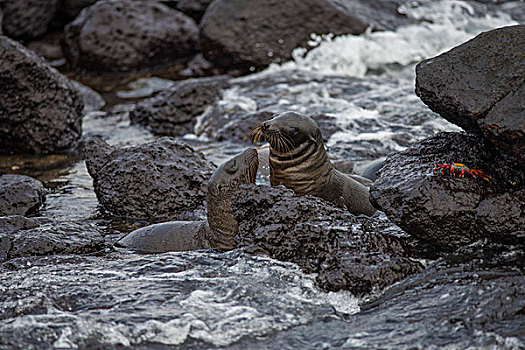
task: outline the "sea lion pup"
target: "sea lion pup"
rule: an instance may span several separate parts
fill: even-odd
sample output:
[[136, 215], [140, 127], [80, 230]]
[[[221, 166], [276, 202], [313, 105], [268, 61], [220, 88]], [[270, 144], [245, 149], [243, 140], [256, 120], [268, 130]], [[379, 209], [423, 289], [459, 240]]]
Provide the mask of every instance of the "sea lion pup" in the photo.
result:
[[146, 253], [155, 253], [215, 248], [224, 250], [235, 249], [235, 237], [238, 231], [238, 224], [233, 215], [232, 196], [241, 184], [254, 184], [259, 162], [257, 152], [254, 148], [250, 148], [220, 166], [213, 174], [208, 183], [207, 200], [207, 221], [175, 221], [151, 225], [133, 231], [115, 243], [116, 247], [126, 248]]
[[319, 127], [312, 118], [293, 112], [286, 112], [276, 115], [270, 120], [263, 122], [252, 131], [253, 142], [257, 142], [262, 138], [269, 143], [270, 147], [269, 161], [270, 165], [270, 182], [273, 187], [282, 184], [286, 187], [292, 189], [296, 195], [313, 195], [331, 202], [341, 207], [345, 207], [353, 214], [359, 214], [372, 215], [376, 210], [369, 201], [369, 190], [364, 185], [335, 169], [328, 157], [325, 150], [321, 132]]

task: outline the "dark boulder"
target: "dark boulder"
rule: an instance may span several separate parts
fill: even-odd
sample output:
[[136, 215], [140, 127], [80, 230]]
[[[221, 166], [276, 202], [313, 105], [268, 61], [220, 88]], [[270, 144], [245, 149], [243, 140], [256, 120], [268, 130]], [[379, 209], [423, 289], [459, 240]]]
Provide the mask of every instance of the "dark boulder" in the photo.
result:
[[94, 4], [98, 0], [61, 0], [59, 8], [60, 13], [70, 18], [75, 18], [79, 14], [81, 10]]
[[298, 326], [253, 340], [242, 341], [229, 348], [281, 348], [284, 343], [289, 348], [303, 348], [307, 343], [309, 350], [326, 347], [352, 349], [370, 348], [383, 349], [522, 349], [525, 339], [523, 328], [525, 321], [525, 277], [523, 269], [525, 263], [524, 246], [516, 247], [485, 245], [476, 245], [433, 263], [424, 270], [391, 287], [370, 303], [361, 303], [359, 312], [341, 319], [333, 318]]
[[37, 37], [46, 33], [48, 26], [54, 17], [56, 12], [58, 0], [11, 0], [4, 2], [3, 9], [4, 16], [2, 25], [3, 33], [12, 38], [25, 40]]
[[222, 98], [209, 107], [199, 118], [195, 126], [195, 135], [204, 135], [211, 139], [219, 141], [228, 140], [234, 142], [244, 143], [249, 142], [249, 134], [251, 130], [267, 117], [277, 113], [293, 110], [307, 115], [313, 118], [321, 128], [324, 139], [327, 140], [333, 133], [342, 130], [336, 117], [325, 114], [326, 106], [304, 103], [303, 98], [311, 98], [316, 95], [322, 96], [328, 92], [333, 97], [339, 97], [343, 99], [350, 99], [352, 95], [362, 93], [368, 90], [362, 80], [345, 77], [332, 76], [328, 77], [309, 72], [296, 70], [260, 74], [229, 80], [229, 86], [221, 91]]
[[192, 17], [195, 21], [199, 22], [204, 14], [207, 8], [213, 0], [179, 0], [176, 7], [178, 10]]
[[481, 134], [497, 147], [511, 154], [523, 164], [525, 160], [525, 119], [522, 114], [525, 109], [525, 49], [525, 26], [517, 25], [485, 32], [441, 55], [421, 62], [416, 68], [416, 93], [430, 108], [451, 122], [470, 132]]
[[94, 252], [104, 248], [104, 240], [101, 234], [92, 226], [81, 223], [65, 222], [56, 222], [52, 220], [41, 218], [32, 219], [21, 216], [6, 216], [0, 218], [0, 261], [25, 256], [63, 254], [81, 254]]
[[94, 189], [98, 199], [105, 209], [117, 216], [136, 219], [161, 220], [193, 219], [200, 216], [203, 212], [207, 182], [213, 171], [213, 166], [207, 161], [201, 153], [195, 152], [192, 148], [181, 142], [166, 137], [138, 146], [118, 149], [109, 145], [101, 139], [94, 138], [87, 141], [84, 150], [87, 169], [93, 179]]
[[[378, 177], [371, 189], [371, 198], [378, 208], [386, 213], [389, 219], [411, 235], [434, 246], [437, 251], [446, 250], [453, 250], [481, 239], [505, 242], [513, 242], [525, 234], [525, 170], [510, 156], [497, 153], [479, 137], [460, 133], [440, 133], [412, 146], [403, 152], [390, 155], [379, 172]], [[463, 178], [438, 171], [433, 174], [432, 169], [439, 163], [444, 163], [460, 162], [472, 169], [478, 169], [494, 178], [488, 182], [479, 177], [475, 179], [467, 173]]]
[[200, 24], [200, 38], [201, 50], [205, 58], [225, 68], [238, 68], [263, 67], [275, 62], [282, 62], [291, 58], [292, 51], [298, 47], [307, 47], [312, 33], [321, 34], [333, 33], [335, 35], [363, 33], [369, 26], [375, 29], [393, 29], [401, 23], [406, 23], [406, 17], [397, 13], [398, 2], [390, 0], [354, 1], [326, 0], [290, 0], [286, 1], [270, 0], [216, 0], [208, 7]]
[[45, 199], [46, 190], [41, 182], [28, 176], [22, 175], [9, 175], [0, 175], [0, 216], [15, 215], [27, 215], [36, 212], [42, 205]]
[[331, 96], [349, 100], [354, 95], [368, 91], [366, 84], [362, 80], [336, 76], [324, 77], [318, 74], [302, 71], [281, 71], [272, 73], [231, 79], [224, 77], [216, 77], [185, 80], [149, 99], [139, 102], [130, 115], [132, 121], [146, 126], [154, 133], [162, 135], [179, 136], [189, 133], [194, 133], [198, 136], [203, 135], [211, 139], [219, 141], [227, 140], [242, 143], [249, 143], [249, 132], [270, 114], [293, 110], [299, 111], [314, 118], [321, 128], [325, 140], [341, 129], [336, 117], [325, 114], [326, 107], [322, 105], [307, 105], [302, 100], [304, 95], [306, 99], [317, 94], [322, 96], [328, 92]]
[[228, 77], [216, 77], [185, 80], [151, 98], [139, 102], [130, 114], [131, 121], [146, 126], [153, 132], [160, 135], [181, 136], [189, 133], [193, 133], [197, 117], [209, 106], [221, 96], [221, 89], [228, 85]]
[[4, 36], [0, 37], [0, 154], [9, 152], [18, 153], [28, 152], [33, 153], [43, 153], [64, 151], [73, 147], [81, 136], [81, 115], [83, 107], [82, 101], [77, 92], [68, 79], [46, 64], [44, 60], [38, 57], [18, 43]]
[[234, 196], [233, 201], [234, 214], [239, 224], [237, 239], [239, 246], [247, 246], [252, 251], [266, 254], [277, 259], [296, 263], [308, 273], [318, 273], [317, 281], [323, 289], [334, 291], [346, 289], [357, 295], [369, 293], [375, 288], [382, 288], [421, 270], [421, 264], [408, 258], [407, 252], [399, 239], [391, 235], [384, 235], [374, 228], [380, 219], [364, 217], [357, 217], [318, 198], [308, 196], [298, 197], [290, 190], [265, 186], [242, 185]]
[[98, 2], [81, 12], [79, 16], [65, 28], [63, 46], [65, 56], [74, 68], [96, 71], [118, 72], [140, 70], [164, 64], [174, 63], [181, 59], [187, 59], [196, 52], [198, 29], [194, 21], [185, 15], [162, 4], [151, 1], [133, 1], [129, 0], [109, 1], [103, 0]]

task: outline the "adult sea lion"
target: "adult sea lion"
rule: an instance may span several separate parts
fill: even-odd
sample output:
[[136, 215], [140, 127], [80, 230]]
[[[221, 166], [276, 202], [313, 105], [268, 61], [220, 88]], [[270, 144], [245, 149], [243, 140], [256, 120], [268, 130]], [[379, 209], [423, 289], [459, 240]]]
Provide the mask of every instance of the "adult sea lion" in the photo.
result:
[[364, 185], [335, 169], [328, 157], [325, 150], [321, 132], [319, 127], [315, 121], [309, 117], [293, 112], [278, 113], [273, 118], [262, 123], [252, 131], [252, 136], [255, 143], [262, 138], [269, 143], [270, 147], [269, 161], [270, 165], [270, 182], [273, 187], [282, 184], [286, 187], [292, 189], [296, 195], [314, 195], [342, 207], [346, 207], [352, 214], [359, 214], [372, 215], [376, 210], [369, 201], [369, 190]]
[[207, 200], [207, 220], [199, 221], [175, 221], [151, 225], [133, 231], [115, 243], [115, 246], [147, 253], [155, 253], [177, 251], [184, 251], [213, 248], [227, 250], [235, 248], [235, 236], [238, 230], [238, 224], [233, 215], [232, 196], [241, 184], [255, 183], [255, 178], [259, 163], [256, 149], [250, 148], [220, 166], [213, 174], [208, 183]]

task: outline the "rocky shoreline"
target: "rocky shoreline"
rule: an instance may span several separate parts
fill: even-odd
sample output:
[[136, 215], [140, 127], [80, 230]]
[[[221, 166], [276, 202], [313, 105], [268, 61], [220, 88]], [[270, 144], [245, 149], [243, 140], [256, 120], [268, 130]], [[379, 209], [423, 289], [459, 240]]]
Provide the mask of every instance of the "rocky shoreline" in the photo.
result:
[[[235, 143], [239, 148], [251, 145], [250, 130], [274, 114], [292, 109], [312, 117], [320, 127], [334, 164], [348, 172], [355, 166], [345, 158], [373, 160], [388, 155], [371, 188], [371, 200], [380, 212], [371, 217], [353, 215], [315, 197], [297, 197], [289, 190], [261, 185], [242, 185], [233, 198], [233, 211], [240, 228], [236, 240], [239, 250], [297, 264], [307, 274], [315, 273], [317, 286], [326, 291], [346, 290], [358, 297], [380, 296], [364, 306], [362, 314], [390, 312], [387, 306], [400, 298], [416, 298], [416, 290], [427, 288], [429, 274], [439, 287], [454, 284], [455, 263], [467, 272], [458, 279], [470, 289], [469, 278], [481, 271], [498, 274], [501, 269], [512, 270], [512, 276], [498, 276], [501, 290], [490, 295], [497, 303], [507, 297], [512, 299], [500, 316], [484, 317], [495, 309], [491, 306], [481, 317], [486, 324], [523, 321], [524, 272], [525, 214], [525, 51], [517, 49], [525, 46], [525, 25], [513, 25], [485, 32], [443, 54], [422, 61], [417, 65], [415, 93], [430, 109], [465, 131], [440, 133], [414, 143], [405, 142], [406, 149], [395, 152], [385, 147], [375, 151], [374, 145], [353, 150], [350, 143], [327, 142], [343, 130], [338, 120], [314, 99], [295, 102], [288, 98], [307, 84], [320, 95], [347, 101], [366, 94], [370, 89], [365, 79], [323, 75], [299, 70], [284, 74], [276, 70], [253, 76], [249, 74], [289, 60], [296, 47], [308, 47], [311, 34], [358, 35], [368, 31], [394, 30], [415, 21], [399, 11], [401, 1], [355, 1], [339, 7], [331, 0], [290, 1], [285, 4], [262, 0], [209, 1], [49, 0], [39, 1], [0, 2], [0, 154], [1, 162], [0, 185], [0, 265], [7, 269], [15, 259], [52, 255], [105, 254], [114, 251], [112, 243], [132, 228], [162, 221], [203, 219], [207, 181], [217, 166], [194, 146], [199, 139]], [[13, 156], [47, 159], [35, 169], [57, 168], [80, 155], [94, 184], [88, 195], [97, 196], [99, 214], [125, 223], [108, 238], [100, 227], [73, 218], [65, 221], [38, 216], [51, 192], [30, 172], [11, 161]], [[67, 77], [52, 66], [58, 67], [68, 75], [135, 74], [169, 66], [186, 68], [186, 77], [152, 96], [134, 100], [121, 110], [111, 108], [97, 92]], [[83, 133], [82, 124], [98, 113], [106, 118], [123, 118], [124, 133], [132, 127], [152, 134], [153, 141], [130, 147], [116, 147], [96, 135]], [[25, 47], [49, 33], [59, 27], [62, 58], [47, 59]], [[473, 315], [464, 322], [488, 331], [515, 334], [523, 340], [522, 329], [479, 325]], [[459, 163], [466, 173], [461, 177], [437, 165]], [[488, 286], [490, 278], [482, 275], [479, 283]], [[483, 171], [485, 179], [471, 169]]]

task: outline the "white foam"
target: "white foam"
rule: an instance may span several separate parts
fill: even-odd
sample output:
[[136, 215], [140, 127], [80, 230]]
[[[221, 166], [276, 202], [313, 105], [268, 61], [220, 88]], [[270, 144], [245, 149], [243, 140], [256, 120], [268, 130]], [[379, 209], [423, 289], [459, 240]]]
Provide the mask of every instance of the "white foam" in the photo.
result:
[[328, 36], [319, 37], [316, 42], [320, 44], [305, 55], [306, 50], [302, 48], [296, 50], [293, 54], [294, 60], [281, 65], [272, 65], [267, 71], [274, 71], [284, 69], [300, 69], [318, 72], [327, 75], [345, 75], [355, 77], [363, 77], [371, 70], [376, 70], [392, 64], [404, 66], [415, 63], [427, 58], [435, 56], [449, 49], [472, 38], [481, 32], [508, 25], [517, 24], [510, 16], [501, 13], [479, 17], [474, 16], [474, 10], [470, 4], [462, 1], [440, 0], [426, 0], [424, 1], [414, 1], [400, 7], [400, 12], [404, 12], [411, 19], [429, 21], [420, 23], [403, 26], [394, 31], [367, 32], [360, 35], [349, 35], [336, 37]]

